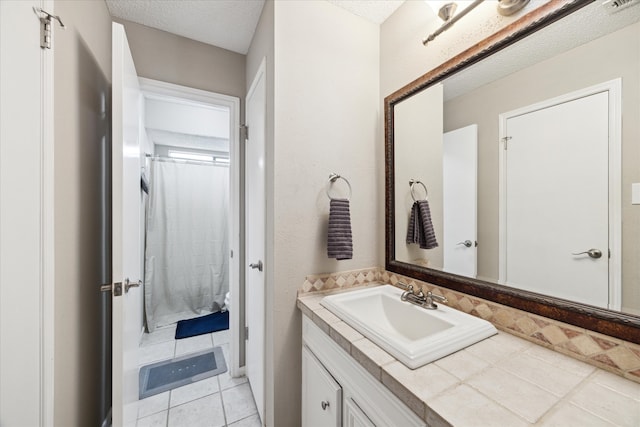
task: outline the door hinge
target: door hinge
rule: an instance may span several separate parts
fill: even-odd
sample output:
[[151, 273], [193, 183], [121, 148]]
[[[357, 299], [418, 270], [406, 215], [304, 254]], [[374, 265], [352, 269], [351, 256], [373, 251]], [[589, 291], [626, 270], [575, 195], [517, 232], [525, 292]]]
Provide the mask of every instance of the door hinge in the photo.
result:
[[230, 250], [230, 258], [233, 258], [234, 257], [234, 253], [233, 250]]
[[504, 137], [500, 140], [502, 140], [504, 144], [504, 150], [507, 150], [508, 141], [513, 138], [509, 136], [505, 137]]
[[247, 125], [241, 125], [240, 128], [241, 134], [242, 139], [247, 140], [249, 139], [249, 129]]
[[65, 25], [64, 25], [59, 16], [50, 14], [41, 8], [34, 8], [37, 13], [44, 15], [39, 17], [41, 24], [41, 48], [46, 49], [52, 49], [52, 34], [53, 20], [57, 20], [59, 22], [61, 29], [66, 29]]
[[249, 327], [247, 326], [245, 326], [245, 340], [248, 340], [249, 338]]

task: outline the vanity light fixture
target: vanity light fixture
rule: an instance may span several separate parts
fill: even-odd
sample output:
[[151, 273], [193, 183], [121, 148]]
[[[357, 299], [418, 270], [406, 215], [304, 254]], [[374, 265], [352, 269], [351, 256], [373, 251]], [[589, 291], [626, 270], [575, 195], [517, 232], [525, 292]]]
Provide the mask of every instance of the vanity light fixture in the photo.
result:
[[457, 8], [457, 4], [454, 2], [427, 1], [427, 3], [437, 14], [444, 22], [436, 31], [421, 41], [425, 46], [443, 32], [450, 28], [452, 26], [459, 20], [485, 0], [475, 0], [470, 5], [463, 9], [456, 15], [455, 12]]

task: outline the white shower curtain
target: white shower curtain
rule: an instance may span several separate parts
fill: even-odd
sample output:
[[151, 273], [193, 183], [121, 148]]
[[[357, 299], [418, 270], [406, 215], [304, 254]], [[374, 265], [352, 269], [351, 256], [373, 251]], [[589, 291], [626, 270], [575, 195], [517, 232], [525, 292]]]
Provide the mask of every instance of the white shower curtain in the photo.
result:
[[147, 215], [145, 261], [145, 311], [148, 331], [152, 331], [157, 327], [217, 311], [223, 306], [225, 295], [229, 288], [228, 279], [228, 167], [208, 164], [190, 163], [153, 159], [151, 163], [151, 181]]

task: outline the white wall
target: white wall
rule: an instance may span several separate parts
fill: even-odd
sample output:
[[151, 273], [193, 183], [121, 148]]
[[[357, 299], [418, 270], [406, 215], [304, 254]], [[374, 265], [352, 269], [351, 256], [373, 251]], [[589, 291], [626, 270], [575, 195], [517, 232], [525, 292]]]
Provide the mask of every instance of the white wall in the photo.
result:
[[[377, 207], [382, 204], [376, 183], [380, 114], [378, 86], [379, 82], [378, 63], [379, 27], [327, 2], [284, 2], [275, 4], [275, 110], [274, 183], [272, 195], [275, 202], [274, 273], [274, 374], [277, 379], [275, 390], [275, 426], [294, 426], [300, 423], [301, 345], [301, 319], [295, 303], [298, 290], [307, 274], [311, 274], [369, 267], [379, 264], [378, 247], [383, 243]], [[341, 261], [327, 258], [326, 241], [329, 201], [325, 193], [325, 186], [331, 171], [344, 175], [352, 185], [351, 212], [353, 236], [353, 260]]]
[[145, 126], [149, 128], [167, 131], [171, 132], [205, 136], [225, 139], [229, 140], [229, 111], [225, 108], [217, 108], [209, 106], [202, 106], [184, 102], [154, 99], [152, 96], [145, 100]]
[[[308, 274], [368, 267], [379, 264], [383, 237], [380, 213], [383, 202], [378, 191], [377, 169], [382, 162], [382, 148], [379, 144], [381, 124], [379, 98], [379, 27], [327, 2], [267, 2], [247, 60], [247, 87], [263, 56], [267, 57], [267, 242], [267, 379], [266, 423], [271, 426], [296, 426], [300, 425], [301, 343], [301, 319], [295, 303], [298, 289]], [[353, 190], [351, 202], [354, 242], [353, 260], [341, 261], [327, 259], [326, 238], [329, 202], [324, 188], [331, 172], [340, 173], [350, 180]], [[267, 27], [273, 21], [273, 31]]]

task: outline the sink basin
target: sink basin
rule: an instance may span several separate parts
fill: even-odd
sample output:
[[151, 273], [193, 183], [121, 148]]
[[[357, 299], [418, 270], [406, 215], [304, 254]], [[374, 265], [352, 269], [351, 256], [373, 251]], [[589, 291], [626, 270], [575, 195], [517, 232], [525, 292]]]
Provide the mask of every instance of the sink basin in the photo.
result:
[[497, 333], [495, 328], [491, 323], [438, 303], [437, 310], [429, 310], [401, 300], [402, 290], [390, 285], [383, 285], [370, 288], [331, 295], [322, 299], [320, 304], [410, 368], [415, 369], [480, 341]]

